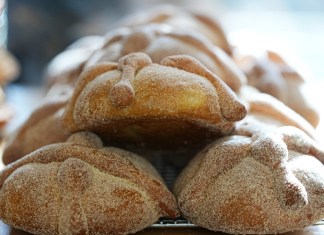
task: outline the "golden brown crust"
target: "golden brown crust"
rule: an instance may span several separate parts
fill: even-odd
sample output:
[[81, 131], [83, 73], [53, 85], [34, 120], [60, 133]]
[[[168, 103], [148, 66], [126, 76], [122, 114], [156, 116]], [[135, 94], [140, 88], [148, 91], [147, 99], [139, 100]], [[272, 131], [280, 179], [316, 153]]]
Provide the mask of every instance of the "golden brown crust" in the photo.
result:
[[82, 132], [74, 135], [65, 143], [49, 145], [34, 152], [6, 167], [0, 174], [0, 216], [5, 222], [14, 226], [33, 233], [50, 234], [124, 234], [133, 233], [142, 229], [153, 223], [161, 216], [174, 218], [178, 216], [178, 210], [174, 196], [170, 193], [154, 169], [148, 162], [136, 155], [125, 151], [112, 148], [103, 148], [101, 141], [97, 136], [91, 133]]
[[10, 136], [6, 143], [4, 152], [2, 158], [3, 163], [7, 165], [8, 164], [17, 160], [27, 154], [41, 147], [49, 144], [56, 143], [64, 141], [69, 137], [69, 133], [63, 130], [61, 123], [61, 117], [63, 113], [63, 109], [65, 106], [67, 101], [66, 98], [60, 97], [62, 98], [57, 98], [48, 100], [38, 108], [34, 110], [28, 119], [22, 125], [17, 131]]
[[259, 234], [278, 233], [300, 229], [315, 222], [324, 216], [323, 206], [324, 202], [324, 167], [316, 158], [324, 162], [324, 152], [318, 145], [299, 129], [291, 127], [279, 128], [275, 133], [261, 127], [250, 128], [243, 126], [235, 132], [245, 136], [236, 136], [226, 137], [217, 141], [209, 146], [192, 161], [176, 180], [174, 191], [178, 199], [178, 204], [183, 215], [192, 222], [212, 230], [233, 233], [255, 233]]
[[168, 5], [164, 5], [152, 9], [138, 14], [132, 15], [123, 20], [119, 25], [133, 27], [142, 25], [146, 25], [152, 23], [162, 23], [170, 25], [179, 28], [186, 28], [191, 29], [203, 35], [207, 38], [213, 43], [223, 49], [227, 54], [232, 55], [232, 49], [221, 26], [217, 20], [213, 17], [193, 10], [186, 10], [182, 8], [178, 8], [174, 6]]
[[[196, 60], [189, 56], [171, 56], [162, 60], [161, 64], [152, 64], [149, 57], [142, 53], [133, 53], [121, 58], [118, 64], [98, 64], [83, 73], [67, 106], [63, 119], [64, 126], [70, 131], [89, 130], [96, 132], [108, 143], [115, 142], [126, 144], [131, 143], [140, 143], [150, 145], [158, 148], [183, 145], [186, 140], [192, 143], [192, 139], [202, 142], [208, 137], [223, 135], [230, 132], [235, 121], [242, 119], [245, 115], [245, 109], [236, 96], [223, 82]], [[203, 137], [199, 139], [193, 137]]]
[[238, 91], [240, 87], [246, 83], [246, 79], [243, 73], [238, 68], [229, 56], [220, 49], [212, 44], [208, 39], [194, 31], [182, 28], [176, 28], [163, 24], [149, 24], [132, 28], [119, 28], [112, 31], [107, 34], [102, 48], [99, 49], [90, 57], [85, 66], [88, 67], [102, 61], [113, 62], [117, 62], [121, 57], [134, 52], [143, 52], [149, 55], [154, 63], [160, 63], [162, 59], [168, 56], [179, 55], [188, 55], [194, 57], [224, 81], [233, 91]]
[[174, 67], [179, 69], [199, 75], [204, 77], [210, 81], [214, 86], [218, 94], [220, 108], [223, 116], [226, 120], [231, 121], [235, 121], [239, 120], [245, 116], [244, 106], [238, 104], [238, 100], [233, 102], [233, 95], [232, 91], [219, 80], [214, 78], [217, 77], [211, 72], [202, 66], [199, 62], [195, 61], [194, 62], [190, 56], [173, 56], [171, 57], [167, 57], [161, 61], [162, 65]]
[[248, 84], [255, 87], [262, 92], [267, 93], [277, 98], [303, 117], [314, 127], [318, 125], [320, 117], [318, 112], [312, 104], [307, 96], [302, 89], [305, 84], [305, 82], [301, 75], [285, 61], [283, 59], [278, 53], [271, 51], [266, 51], [263, 56], [256, 57], [252, 56], [247, 56], [240, 59], [238, 63], [247, 76], [248, 80]]

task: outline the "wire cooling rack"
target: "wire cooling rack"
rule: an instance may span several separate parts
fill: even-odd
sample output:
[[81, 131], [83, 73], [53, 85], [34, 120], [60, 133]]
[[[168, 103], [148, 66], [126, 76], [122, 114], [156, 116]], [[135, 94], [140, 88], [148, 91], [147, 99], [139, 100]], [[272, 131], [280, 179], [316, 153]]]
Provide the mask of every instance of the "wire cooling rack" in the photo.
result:
[[174, 220], [170, 219], [165, 219], [163, 218], [161, 219], [151, 226], [151, 227], [156, 228], [164, 228], [166, 227], [171, 228], [175, 227], [177, 228], [186, 227], [184, 228], [193, 227], [197, 227], [196, 225], [182, 218], [179, 218]]

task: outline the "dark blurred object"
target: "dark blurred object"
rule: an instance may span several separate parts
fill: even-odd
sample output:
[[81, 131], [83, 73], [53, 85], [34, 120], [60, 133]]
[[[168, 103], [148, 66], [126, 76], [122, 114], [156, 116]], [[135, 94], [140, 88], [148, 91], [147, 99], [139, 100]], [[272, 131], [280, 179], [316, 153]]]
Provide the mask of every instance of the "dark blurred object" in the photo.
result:
[[74, 0], [67, 1], [61, 0], [54, 1], [46, 0], [11, 0], [7, 2], [8, 6], [8, 49], [17, 57], [21, 64], [22, 72], [17, 81], [24, 83], [36, 84], [41, 81], [46, 64], [57, 54], [62, 51], [65, 47], [78, 38], [90, 33], [98, 33], [105, 34], [105, 32], [99, 32], [103, 27], [96, 27], [93, 19], [100, 15], [105, 15], [107, 19], [112, 19], [106, 21], [102, 20], [97, 23], [104, 22], [107, 26], [111, 25], [116, 14], [122, 9], [123, 1], [114, 0], [109, 2], [102, 0], [95, 0], [91, 1], [81, 0], [80, 1]]

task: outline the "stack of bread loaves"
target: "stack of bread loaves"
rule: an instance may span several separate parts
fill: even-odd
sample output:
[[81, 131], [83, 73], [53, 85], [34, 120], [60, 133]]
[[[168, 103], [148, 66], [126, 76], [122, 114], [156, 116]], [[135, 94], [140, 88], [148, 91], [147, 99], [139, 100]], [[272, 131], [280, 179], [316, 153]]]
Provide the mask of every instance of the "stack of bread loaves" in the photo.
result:
[[[324, 218], [324, 153], [314, 138], [314, 129], [318, 122], [318, 114], [309, 104], [299, 90], [303, 80], [276, 53], [269, 53], [261, 68], [247, 65], [246, 58], [233, 58], [233, 53], [222, 29], [214, 19], [192, 12], [172, 7], [164, 7], [130, 17], [123, 21], [122, 26], [101, 37], [84, 37], [53, 59], [48, 68], [49, 90], [44, 102], [14, 134], [9, 136], [2, 160], [8, 165], [0, 172], [0, 218], [10, 225], [35, 234], [124, 234], [135, 233], [153, 224], [161, 217], [175, 218], [181, 216], [197, 225], [211, 230], [232, 233], [281, 233], [300, 229]], [[157, 155], [169, 160], [168, 164], [182, 163], [185, 167], [174, 183], [173, 193], [169, 190], [161, 176], [150, 163]], [[251, 64], [259, 64], [257, 57]]]

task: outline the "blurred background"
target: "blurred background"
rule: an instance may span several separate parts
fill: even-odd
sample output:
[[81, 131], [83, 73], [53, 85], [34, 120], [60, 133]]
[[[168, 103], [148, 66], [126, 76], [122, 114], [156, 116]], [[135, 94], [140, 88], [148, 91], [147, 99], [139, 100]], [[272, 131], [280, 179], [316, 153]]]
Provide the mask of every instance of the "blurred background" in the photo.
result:
[[324, 76], [321, 55], [324, 55], [324, 1], [318, 0], [276, 0], [268, 1], [252, 0], [248, 1], [238, 0], [214, 0], [210, 1], [196, 0], [161, 1], [155, 0], [90, 0], [9, 0], [7, 4], [8, 26], [8, 36], [1, 35], [0, 41], [6, 40], [8, 49], [17, 57], [22, 67], [20, 77], [15, 81], [19, 83], [37, 84], [41, 82], [44, 69], [48, 62], [68, 45], [81, 36], [92, 34], [102, 35], [114, 27], [119, 19], [131, 13], [144, 10], [162, 3], [171, 3], [177, 5], [201, 10], [213, 15], [219, 19], [230, 39], [234, 44], [246, 47], [250, 50], [259, 46], [277, 48], [291, 58], [296, 65], [307, 73], [307, 79], [323, 79]]

